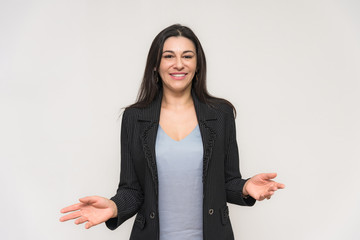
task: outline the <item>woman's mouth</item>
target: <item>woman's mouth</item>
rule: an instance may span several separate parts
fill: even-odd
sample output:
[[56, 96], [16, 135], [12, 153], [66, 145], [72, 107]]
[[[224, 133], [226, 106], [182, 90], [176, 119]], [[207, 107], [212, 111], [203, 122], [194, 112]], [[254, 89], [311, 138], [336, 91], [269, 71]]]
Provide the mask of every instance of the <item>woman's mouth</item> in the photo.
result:
[[188, 73], [171, 73], [170, 75], [173, 79], [177, 80], [181, 80], [185, 78], [187, 74]]

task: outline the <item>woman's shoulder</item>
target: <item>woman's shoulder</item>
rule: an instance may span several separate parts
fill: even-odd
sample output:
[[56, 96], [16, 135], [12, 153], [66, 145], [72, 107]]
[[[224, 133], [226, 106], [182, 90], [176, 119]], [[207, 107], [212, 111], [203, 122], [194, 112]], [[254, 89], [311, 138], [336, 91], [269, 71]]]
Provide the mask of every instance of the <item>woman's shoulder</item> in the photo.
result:
[[232, 103], [225, 99], [221, 98], [211, 98], [208, 103], [208, 106], [219, 114], [226, 115], [228, 118], [228, 116], [235, 117], [236, 113], [235, 107], [232, 104]]
[[138, 117], [139, 111], [139, 109], [134, 107], [129, 106], [131, 107], [126, 107], [122, 113], [122, 118], [125, 119], [131, 119], [133, 120], [137, 115]]

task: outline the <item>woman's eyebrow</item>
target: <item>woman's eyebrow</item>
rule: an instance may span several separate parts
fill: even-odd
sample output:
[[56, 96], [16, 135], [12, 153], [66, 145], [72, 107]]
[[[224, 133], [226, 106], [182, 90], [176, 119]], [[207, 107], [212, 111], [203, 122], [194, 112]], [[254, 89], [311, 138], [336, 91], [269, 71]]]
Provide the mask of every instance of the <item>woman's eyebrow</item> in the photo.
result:
[[169, 52], [169, 53], [173, 53], [175, 52], [170, 50], [166, 50], [162, 52], [164, 53]]
[[[182, 53], [184, 54], [185, 53], [190, 53], [188, 52], [193, 53], [195, 54], [195, 52], [191, 50], [186, 50]], [[166, 53], [166, 52], [175, 54], [175, 52], [171, 50], [166, 50], [162, 52], [165, 53]]]
[[187, 50], [182, 53], [190, 53], [188, 52], [195, 54], [195, 52], [191, 50]]

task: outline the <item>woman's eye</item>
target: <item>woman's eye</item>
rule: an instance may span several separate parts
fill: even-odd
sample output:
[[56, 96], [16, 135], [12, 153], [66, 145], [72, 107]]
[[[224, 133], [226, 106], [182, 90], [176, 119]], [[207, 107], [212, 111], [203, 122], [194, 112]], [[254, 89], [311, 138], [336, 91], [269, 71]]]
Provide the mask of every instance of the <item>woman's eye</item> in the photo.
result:
[[186, 59], [190, 59], [194, 57], [191, 55], [185, 55], [184, 58]]
[[170, 55], [165, 55], [162, 57], [167, 58], [172, 58], [174, 56]]

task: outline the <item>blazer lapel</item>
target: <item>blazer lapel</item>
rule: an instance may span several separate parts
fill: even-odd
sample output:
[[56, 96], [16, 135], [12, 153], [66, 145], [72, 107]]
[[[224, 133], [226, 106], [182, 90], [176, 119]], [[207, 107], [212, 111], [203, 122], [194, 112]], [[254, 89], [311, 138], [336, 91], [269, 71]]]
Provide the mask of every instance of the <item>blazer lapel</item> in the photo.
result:
[[[142, 114], [139, 114], [138, 118], [138, 122], [140, 122], [144, 125], [142, 134], [140, 136], [145, 157], [153, 179], [155, 187], [156, 195], [158, 192], [158, 178], [155, 153], [155, 145], [159, 122], [160, 113], [162, 96], [163, 92], [161, 88], [156, 99], [147, 107], [142, 110]], [[208, 168], [216, 138], [216, 133], [212, 125], [217, 119], [216, 114], [214, 110], [204, 103], [200, 102], [196, 95], [193, 89], [191, 93], [193, 98], [193, 99], [197, 117], [202, 138], [204, 151], [203, 156], [203, 182], [205, 182]]]
[[162, 90], [160, 90], [159, 94], [153, 102], [147, 107], [142, 110], [142, 114], [140, 114], [138, 118], [138, 122], [142, 122], [144, 125], [142, 134], [140, 136], [145, 157], [152, 176], [154, 182], [156, 195], [158, 192], [158, 178], [155, 154], [155, 145], [156, 139], [159, 123], [162, 95]]
[[216, 132], [213, 126], [216, 122], [217, 118], [215, 110], [204, 103], [199, 101], [194, 91], [192, 89], [192, 95], [197, 116], [200, 130], [202, 138], [204, 151], [203, 154], [203, 183], [205, 183], [207, 175], [209, 163], [211, 158], [212, 153], [216, 138]]

